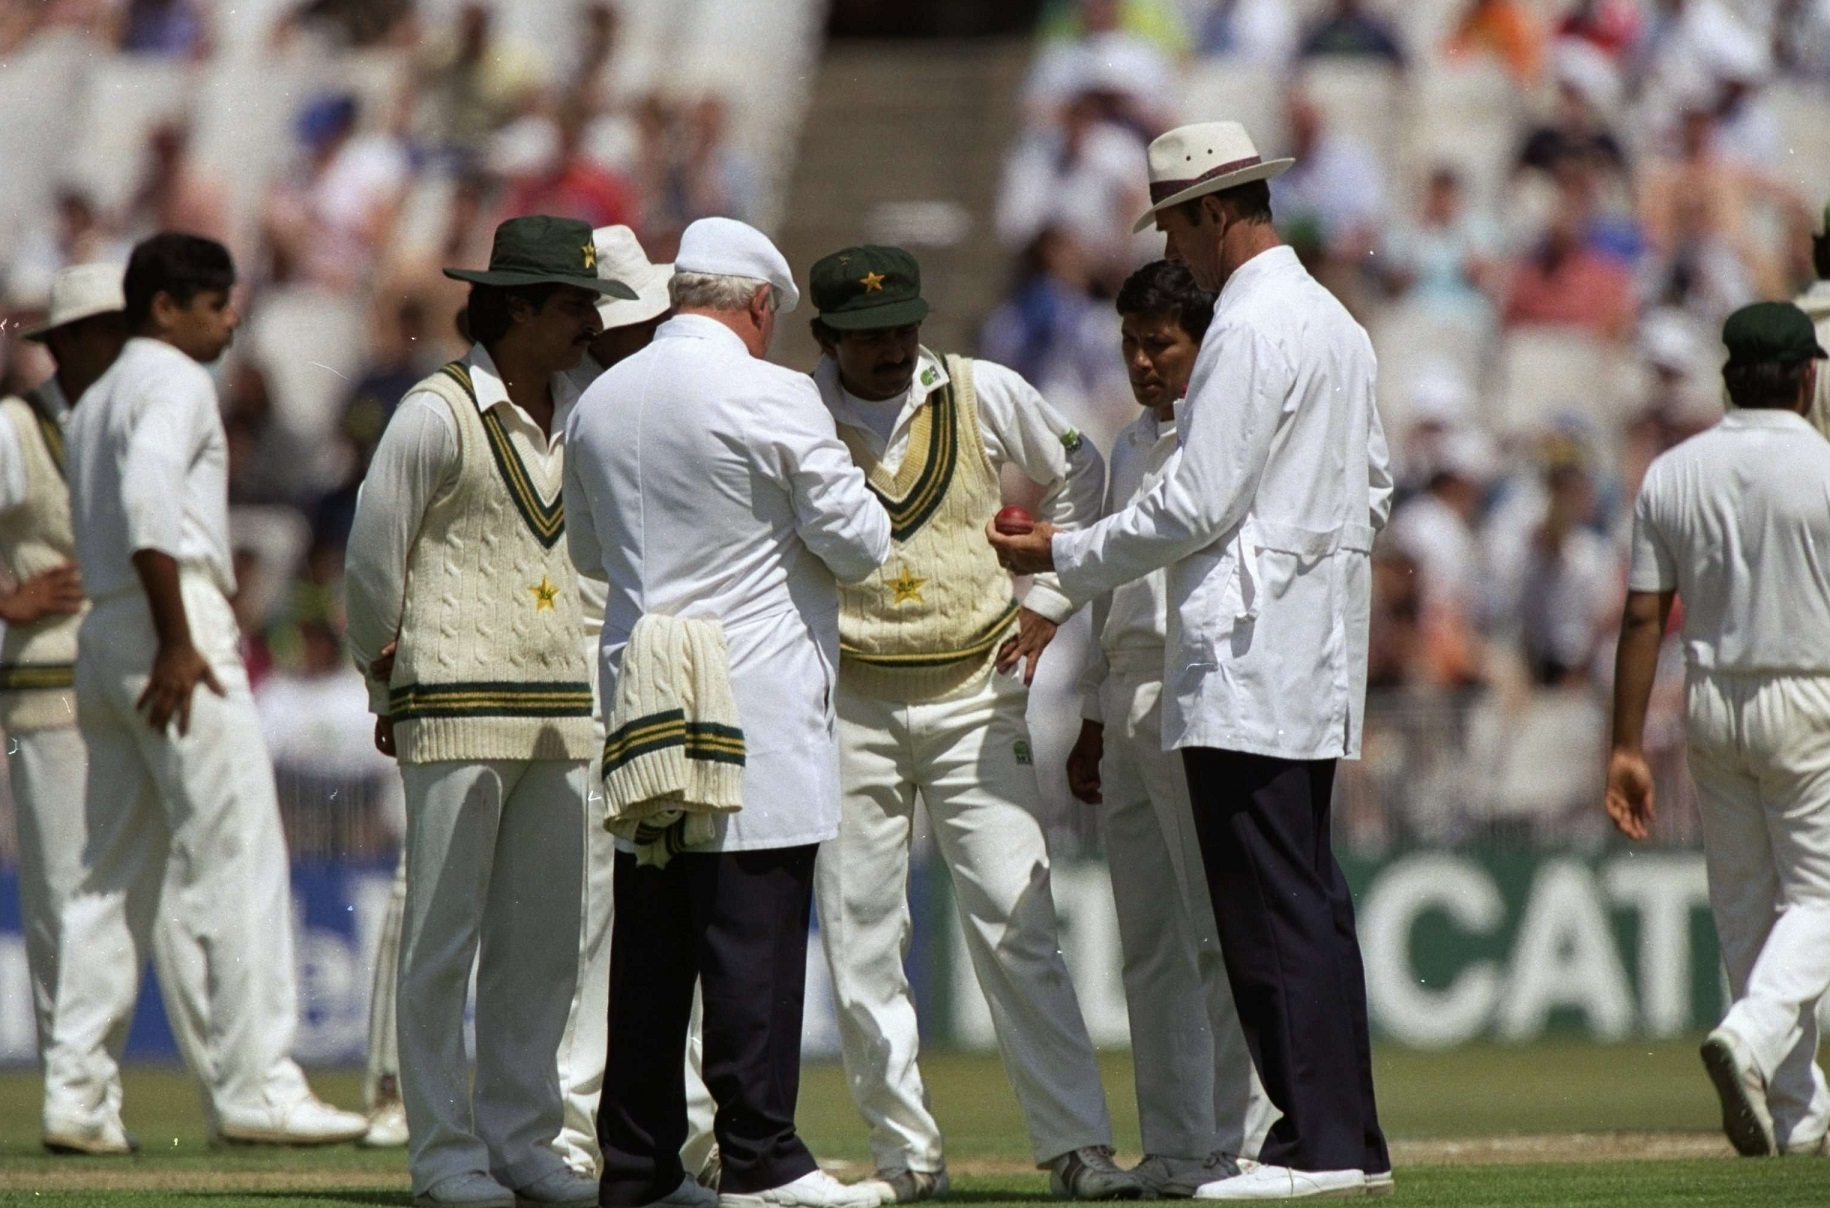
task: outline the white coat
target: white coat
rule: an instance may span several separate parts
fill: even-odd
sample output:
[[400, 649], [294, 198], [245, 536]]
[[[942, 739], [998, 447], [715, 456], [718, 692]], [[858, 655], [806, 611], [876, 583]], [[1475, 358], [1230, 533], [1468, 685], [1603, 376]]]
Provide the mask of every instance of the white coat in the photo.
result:
[[1166, 566], [1170, 566], [1163, 731], [1165, 748], [1208, 747], [1303, 761], [1358, 756], [1364, 707], [1373, 537], [1390, 516], [1391, 488], [1384, 437], [1374, 403], [1375, 358], [1365, 332], [1284, 246], [1247, 260], [1225, 283], [1177, 418], [1181, 453], [1172, 470], [1141, 499], [1090, 528], [1054, 536], [1053, 554], [1062, 589], [1082, 601]]
[[891, 552], [889, 516], [868, 491], [810, 377], [751, 357], [736, 333], [708, 317], [686, 314], [661, 325], [652, 344], [606, 371], [587, 390], [568, 423], [565, 504], [570, 554], [582, 571], [609, 582], [600, 663], [602, 699], [614, 700], [623, 647], [637, 619], [646, 612], [718, 619], [723, 625], [746, 754], [741, 812], [719, 818], [719, 837], [705, 850], [734, 851], [819, 843], [838, 833], [839, 789], [832, 691], [838, 655], [838, 580], [857, 581], [874, 571]]

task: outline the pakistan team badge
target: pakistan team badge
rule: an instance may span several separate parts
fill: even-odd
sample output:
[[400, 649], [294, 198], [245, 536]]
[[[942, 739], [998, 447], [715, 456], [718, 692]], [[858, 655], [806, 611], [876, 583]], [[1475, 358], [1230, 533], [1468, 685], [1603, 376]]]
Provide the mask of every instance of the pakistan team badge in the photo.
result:
[[898, 605], [909, 602], [924, 603], [920, 589], [928, 580], [924, 578], [915, 577], [905, 565], [896, 579], [888, 580], [887, 585], [894, 593], [894, 603]]
[[936, 369], [932, 366], [924, 367], [921, 377], [921, 383], [923, 387], [932, 387], [938, 379], [939, 375]]
[[1016, 763], [1020, 766], [1033, 766], [1033, 758], [1030, 743], [1024, 739], [1018, 739], [1013, 742], [1013, 755]]

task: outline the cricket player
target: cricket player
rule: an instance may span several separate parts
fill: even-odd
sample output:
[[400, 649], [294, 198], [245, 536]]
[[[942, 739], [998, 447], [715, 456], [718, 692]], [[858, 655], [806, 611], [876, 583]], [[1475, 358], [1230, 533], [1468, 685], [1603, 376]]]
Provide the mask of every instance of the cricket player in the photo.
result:
[[[1131, 1036], [1137, 1102], [1145, 1156], [1134, 1171], [1149, 1193], [1162, 1198], [1187, 1198], [1240, 1156], [1254, 1158], [1274, 1115], [1255, 1075], [1229, 987], [1213, 920], [1184, 772], [1177, 756], [1163, 748], [1162, 710], [1167, 574], [1158, 569], [1093, 601], [1094, 645], [1082, 678], [1084, 724], [1066, 765], [1070, 792], [1099, 809], [1124, 955], [1123, 975]], [[1107, 513], [1120, 510], [1156, 486], [1177, 456], [1176, 415], [1213, 312], [1213, 298], [1180, 263], [1159, 260], [1133, 272], [1116, 295], [1126, 370], [1142, 415], [1117, 436], [1108, 464]]]
[[818, 875], [819, 928], [832, 970], [844, 1064], [855, 1101], [869, 1124], [878, 1195], [898, 1203], [930, 1198], [948, 1191], [942, 1141], [918, 1069], [916, 1008], [903, 965], [910, 929], [907, 889], [915, 794], [921, 794], [955, 887], [962, 929], [1040, 1165], [1050, 1170], [1053, 1194], [1083, 1199], [1135, 1198], [1142, 1186], [1111, 1160], [1111, 1131], [1093, 1050], [1059, 947], [1026, 713], [1028, 678], [1070, 606], [1049, 578], [1038, 579], [1021, 605], [981, 533], [1001, 505], [999, 474], [1010, 464], [1044, 488], [1043, 511], [1062, 526], [1084, 525], [1098, 514], [1105, 476], [1100, 455], [1018, 375], [993, 363], [931, 353], [919, 343], [926, 313], [916, 260], [899, 247], [847, 247], [815, 263], [810, 276], [815, 335], [824, 354], [813, 377], [843, 439], [892, 519], [893, 553], [878, 572], [841, 588], [841, 662], [837, 696], [844, 801], [838, 837], [821, 850]]
[[[497, 228], [488, 270], [446, 269], [448, 276], [473, 283], [467, 312], [473, 348], [409, 392], [383, 434], [358, 500], [348, 549], [349, 638], [357, 660], [388, 677], [370, 676], [378, 748], [399, 759], [407, 801], [406, 889], [397, 992], [400, 1083], [409, 1126], [409, 1165], [416, 1202], [433, 1205], [593, 1204], [597, 1183], [569, 1166], [557, 1142], [565, 1114], [558, 1055], [579, 973], [592, 703], [578, 587], [564, 546], [563, 423], [575, 398], [565, 377], [601, 330], [595, 303], [601, 295], [633, 297], [626, 285], [597, 276], [591, 229], [573, 220], [536, 216], [510, 219]], [[473, 961], [476, 965], [476, 1076], [472, 1088], [462, 1026]]]
[[1153, 141], [1147, 154], [1152, 206], [1136, 225], [1164, 231], [1167, 253], [1219, 296], [1178, 417], [1179, 456], [1152, 488], [1123, 509], [1076, 533], [1039, 522], [1029, 534], [986, 533], [1005, 565], [1020, 573], [1054, 570], [1070, 598], [1090, 598], [1168, 566], [1163, 746], [1181, 750], [1215, 921], [1240, 1021], [1266, 1094], [1281, 1113], [1254, 1161], [1229, 1164], [1196, 1190], [1197, 1199], [1244, 1200], [1350, 1196], [1391, 1190], [1390, 1164], [1373, 1089], [1364, 974], [1349, 889], [1331, 847], [1331, 799], [1337, 760], [1359, 756], [1370, 617], [1370, 548], [1389, 515], [1392, 487], [1374, 397], [1375, 362], [1368, 336], [1275, 233], [1267, 182], [1294, 161], [1264, 159], [1239, 122], [1179, 126]]
[[[19, 843], [20, 904], [41, 1061], [50, 1040], [56, 989], [60, 914], [80, 882], [86, 831], [82, 794], [87, 765], [75, 709], [74, 672], [78, 629], [86, 607], [76, 566], [62, 432], [70, 406], [111, 365], [126, 341], [120, 265], [88, 264], [63, 269], [52, 283], [47, 318], [22, 336], [43, 343], [57, 368], [54, 375], [23, 396], [0, 400], [0, 558], [16, 585], [0, 599], [5, 635], [0, 648], [0, 724], [9, 738], [8, 767], [15, 803]], [[46, 1114], [43, 1144], [53, 1153], [115, 1155], [133, 1152], [135, 1141], [118, 1127], [120, 1088], [117, 1080], [105, 1094], [106, 1111], [86, 1122]], [[183, 1051], [201, 1061], [200, 1039], [191, 1024], [204, 990], [167, 961], [166, 926], [154, 921], [154, 957], [169, 1004], [168, 1017]]]
[[[1830, 204], [1825, 204], [1820, 231], [1812, 235], [1812, 264], [1816, 279], [1806, 292], [1796, 299], [1798, 306], [1812, 319], [1820, 343], [1830, 339]], [[1806, 416], [1820, 433], [1830, 437], [1830, 374], [1819, 374], [1812, 405]]]
[[[791, 310], [799, 297], [785, 259], [761, 232], [732, 219], [706, 218], [689, 225], [681, 239], [669, 291], [676, 310], [648, 346], [609, 369], [592, 385], [572, 418], [566, 488], [572, 556], [610, 584], [600, 657], [603, 698], [614, 702], [631, 656], [661, 657], [631, 641], [643, 619], [675, 618], [717, 628], [737, 726], [721, 726], [725, 750], [705, 750], [679, 712], [657, 714], [613, 732], [605, 748], [607, 772], [656, 756], [724, 770], [742, 800], [738, 811], [716, 815], [713, 835], [659, 861], [644, 864], [622, 839], [616, 859], [608, 1051], [597, 1129], [605, 1163], [598, 1202], [609, 1207], [876, 1208], [869, 1188], [847, 1187], [821, 1170], [796, 1131], [807, 942], [816, 848], [838, 829], [838, 782], [830, 693], [838, 642], [836, 581], [867, 576], [889, 551], [889, 520], [868, 494], [807, 377], [764, 361], [780, 310]], [[723, 1169], [716, 1194], [691, 1179], [680, 1158], [688, 1127], [683, 1070], [695, 982], [702, 996], [704, 1078], [718, 1104], [715, 1126]], [[653, 683], [684, 670], [656, 662], [645, 668]]]
[[1830, 1117], [1830, 1093], [1817, 1063], [1817, 1003], [1830, 987], [1830, 507], [1830, 448], [1806, 422], [1824, 353], [1808, 316], [1792, 303], [1767, 302], [1739, 309], [1726, 320], [1724, 382], [1733, 408], [1716, 426], [1658, 457], [1648, 469], [1635, 509], [1629, 589], [1618, 647], [1606, 810], [1628, 838], [1646, 838], [1655, 813], [1652, 775], [1643, 752], [1643, 733], [1659, 648], [1674, 598], [1683, 600], [1688, 759], [1703, 824], [1710, 900], [1734, 1004], [1702, 1046], [1702, 1059], [1722, 1103], [1724, 1132], [1742, 1155], [1822, 1153]]
[[88, 759], [82, 880], [63, 911], [58, 985], [46, 1071], [46, 1131], [65, 1119], [85, 1129], [118, 1130], [118, 1069], [156, 919], [162, 920], [166, 967], [203, 989], [201, 1018], [190, 1022], [203, 1040], [186, 1058], [202, 1084], [211, 1138], [225, 1142], [303, 1144], [348, 1141], [363, 1134], [365, 1119], [316, 1100], [290, 1054], [298, 1017], [289, 870], [272, 773], [238, 649], [227, 516], [227, 444], [208, 364], [226, 350], [239, 318], [229, 299], [235, 273], [227, 249], [206, 238], [168, 232], [141, 242], [132, 253], [123, 282], [125, 324], [131, 339], [70, 415], [66, 437], [75, 554], [92, 606], [81, 627], [75, 680], [77, 714]]

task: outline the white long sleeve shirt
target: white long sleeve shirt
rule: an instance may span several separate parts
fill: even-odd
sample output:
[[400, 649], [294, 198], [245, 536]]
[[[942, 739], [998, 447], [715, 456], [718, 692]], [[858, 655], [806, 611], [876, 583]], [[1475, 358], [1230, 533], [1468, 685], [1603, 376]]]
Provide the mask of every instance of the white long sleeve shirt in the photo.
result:
[[890, 552], [889, 516], [868, 489], [808, 376], [752, 357], [734, 331], [703, 315], [682, 315], [661, 325], [652, 344], [604, 372], [587, 390], [569, 424], [565, 490], [568, 547], [575, 564], [609, 583], [600, 662], [600, 696], [614, 701], [623, 648], [636, 621], [646, 613], [718, 619], [724, 629], [733, 689], [746, 750], [741, 811], [718, 819], [718, 834], [709, 850], [732, 851], [816, 844], [837, 834], [839, 795], [836, 735], [831, 695], [838, 659], [838, 580], [856, 581], [876, 570]]
[[[1112, 671], [1147, 667], [1154, 678], [1161, 678], [1167, 630], [1167, 569], [1158, 569], [1095, 598], [1090, 609], [1094, 639], [1080, 682], [1083, 698], [1082, 718], [1103, 722], [1099, 691]], [[1105, 514], [1112, 514], [1143, 496], [1169, 471], [1178, 454], [1175, 420], [1162, 421], [1148, 409], [1118, 434], [1109, 459]]]
[[134, 337], [99, 380], [87, 390], [66, 426], [66, 451], [77, 560], [87, 593], [98, 603], [140, 587], [131, 556], [144, 549], [171, 555], [186, 571], [205, 575], [227, 596], [235, 592], [227, 508], [227, 443], [214, 384], [206, 369], [173, 346], [152, 338]]
[[[424, 389], [407, 393], [383, 432], [360, 491], [357, 519], [348, 543], [347, 622], [351, 652], [366, 678], [368, 665], [398, 634], [405, 606], [407, 565], [431, 501], [454, 483], [460, 467], [459, 432], [444, 398]], [[555, 409], [549, 431], [543, 432], [533, 417], [511, 400], [487, 350], [477, 343], [465, 357], [480, 413], [495, 409], [510, 428], [518, 429], [539, 470], [550, 483], [564, 454], [564, 427], [578, 398], [574, 382], [565, 373], [553, 376], [550, 387]], [[368, 677], [371, 710], [384, 714], [388, 709], [388, 684]]]
[[[1061, 528], [1083, 528], [1099, 516], [1105, 483], [1104, 464], [1097, 450], [1022, 377], [1004, 366], [975, 358], [972, 364], [972, 378], [984, 451], [997, 470], [1011, 464], [1045, 491], [1041, 501], [1042, 518]], [[858, 430], [887, 475], [896, 473], [907, 451], [911, 424], [931, 393], [947, 382], [943, 359], [923, 348], [907, 393], [881, 402], [861, 399], [842, 388], [836, 361], [822, 357], [813, 374], [821, 396], [836, 422]], [[1062, 592], [1053, 574], [1035, 576], [1022, 603], [1028, 608], [1057, 623], [1069, 618], [1075, 607]]]
[[1169, 566], [1164, 731], [1165, 748], [1210, 747], [1296, 760], [1358, 757], [1364, 703], [1373, 536], [1389, 517], [1391, 490], [1385, 444], [1374, 402], [1375, 359], [1365, 331], [1302, 267], [1291, 249], [1279, 246], [1257, 255], [1233, 273], [1221, 291], [1178, 419], [1181, 453], [1169, 473], [1132, 505], [1085, 530], [1056, 534], [1052, 552], [1063, 590], [1081, 601]]
[[[24, 450], [20, 447], [17, 429], [9, 424], [0, 424], [0, 513], [11, 512], [27, 503], [28, 484]], [[34, 390], [62, 426], [67, 421], [70, 405], [54, 375]]]

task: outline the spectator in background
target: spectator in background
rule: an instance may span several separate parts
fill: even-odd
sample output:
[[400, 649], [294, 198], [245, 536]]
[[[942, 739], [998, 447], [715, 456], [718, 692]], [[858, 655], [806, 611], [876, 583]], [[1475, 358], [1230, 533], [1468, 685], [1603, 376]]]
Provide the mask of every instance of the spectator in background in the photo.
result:
[[1635, 315], [1630, 276], [1618, 263], [1589, 246], [1585, 232], [1588, 214], [1564, 198], [1539, 244], [1512, 264], [1500, 320], [1505, 327], [1544, 326], [1572, 327], [1609, 340], [1621, 340], [1630, 334]]
[[1471, 0], [1445, 44], [1445, 51], [1450, 59], [1489, 57], [1499, 62], [1520, 86], [1534, 86], [1540, 73], [1544, 51], [1544, 33], [1533, 14], [1518, 0]]
[[1772, 24], [1771, 49], [1776, 67], [1786, 75], [1799, 79], [1821, 82], [1830, 77], [1830, 0], [1777, 0]]
[[1578, 0], [1555, 24], [1556, 39], [1586, 43], [1617, 62], [1627, 55], [1639, 38], [1639, 12], [1634, 0]]
[[1614, 545], [1590, 526], [1596, 507], [1595, 485], [1588, 469], [1576, 459], [1554, 461], [1544, 472], [1546, 499], [1541, 520], [1526, 530], [1525, 541], [1496, 541], [1488, 559], [1496, 594], [1496, 620], [1498, 629], [1512, 635], [1527, 663], [1533, 683], [1546, 687], [1588, 683], [1617, 613], [1621, 591], [1620, 557]]
[[77, 263], [125, 263], [132, 245], [106, 224], [87, 192], [69, 184], [57, 190], [53, 203], [54, 218], [49, 227], [34, 227], [26, 231], [14, 249], [6, 280], [6, 295], [16, 305], [31, 308], [41, 307], [48, 297], [51, 283], [61, 269]]
[[632, 184], [593, 157], [585, 146], [584, 135], [590, 114], [569, 104], [553, 119], [533, 119], [540, 124], [537, 135], [530, 125], [528, 135], [542, 139], [546, 146], [535, 149], [527, 168], [512, 178], [500, 212], [502, 219], [531, 214], [542, 214], [581, 220], [592, 226], [631, 224], [638, 218], [637, 194]]
[[1462, 429], [1443, 442], [1442, 455], [1423, 492], [1406, 501], [1395, 512], [1385, 539], [1417, 569], [1417, 612], [1420, 667], [1427, 682], [1449, 686], [1469, 685], [1483, 679], [1479, 632], [1482, 553], [1478, 533], [1486, 484], [1497, 470], [1489, 440], [1477, 432]]
[[1067, 106], [1058, 127], [1027, 132], [1006, 159], [997, 207], [998, 236], [1007, 247], [1026, 247], [1052, 227], [1068, 232], [1086, 257], [1092, 277], [1113, 283], [1129, 271], [1141, 250], [1130, 229], [1137, 214], [1150, 205], [1142, 183], [1147, 179], [1144, 145], [1131, 131], [1107, 120], [1104, 101], [1098, 92], [1082, 92]]
[[438, 157], [462, 167], [476, 164], [488, 138], [526, 110], [536, 98], [545, 78], [538, 59], [518, 43], [496, 34], [492, 6], [479, 0], [469, 0], [459, 11], [452, 34], [432, 41], [420, 66], [414, 91], [420, 103], [415, 123], [419, 141]]
[[1444, 360], [1425, 362], [1407, 387], [1405, 414], [1407, 422], [1395, 449], [1394, 468], [1398, 497], [1405, 500], [1423, 490], [1448, 461], [1447, 442], [1466, 426], [1474, 393], [1462, 370]]
[[283, 41], [296, 29], [321, 31], [334, 46], [351, 50], [371, 48], [400, 38], [409, 31], [415, 0], [302, 0], [275, 31], [276, 41]]
[[410, 176], [410, 163], [402, 143], [387, 131], [358, 133], [362, 111], [355, 95], [337, 94], [313, 100], [300, 114], [296, 128], [305, 155], [302, 163], [270, 193], [263, 218], [264, 234], [274, 258], [290, 266], [299, 279], [336, 288], [348, 288], [373, 278], [383, 244], [394, 225]]
[[1503, 251], [1501, 230], [1491, 218], [1468, 207], [1460, 178], [1453, 168], [1439, 166], [1430, 172], [1418, 218], [1397, 226], [1386, 239], [1383, 254], [1378, 259], [1387, 288], [1446, 318], [1484, 329], [1493, 323], [1493, 308], [1485, 291], [1495, 288]]
[[1713, 326], [1730, 311], [1764, 293], [1781, 293], [1784, 283], [1776, 263], [1759, 248], [1752, 236], [1752, 215], [1756, 201], [1764, 199], [1785, 203], [1788, 199], [1782, 187], [1719, 154], [1716, 116], [1706, 108], [1691, 108], [1680, 119], [1681, 140], [1677, 156], [1660, 157], [1649, 164], [1641, 179], [1641, 218], [1653, 261], [1650, 267], [1653, 297], [1691, 308]]
[[[1830, 338], [1830, 204], [1826, 204], [1822, 214], [1822, 224], [1810, 239], [1813, 272], [1816, 279], [1806, 292], [1796, 299], [1796, 304], [1813, 320], [1820, 345]], [[1825, 437], [1830, 437], [1830, 373], [1819, 373], [1813, 403], [1806, 417]]]
[[140, 240], [160, 231], [186, 231], [229, 242], [228, 200], [223, 185], [199, 166], [192, 153], [190, 124], [185, 120], [156, 123], [149, 132], [140, 178], [123, 215], [124, 236]]
[[1618, 68], [1603, 52], [1588, 42], [1568, 40], [1557, 43], [1551, 54], [1551, 68], [1556, 90], [1556, 107], [1550, 119], [1530, 129], [1517, 155], [1517, 167], [1550, 173], [1571, 156], [1583, 156], [1624, 175], [1629, 165], [1622, 142], [1609, 125], [1606, 116], [1618, 103], [1621, 85]]
[[1634, 92], [1647, 115], [1655, 120], [1713, 98], [1725, 64], [1744, 63], [1765, 53], [1761, 38], [1720, 0], [1655, 0], [1643, 35], [1630, 58], [1630, 74]]
[[753, 160], [728, 141], [729, 106], [721, 96], [706, 95], [687, 107], [676, 128], [674, 142], [680, 152], [671, 160], [666, 185], [666, 226], [682, 230], [700, 217], [724, 216], [746, 221], [754, 219], [760, 195], [760, 174]]
[[1062, 227], [1048, 227], [1037, 234], [1019, 257], [1016, 279], [1007, 299], [988, 315], [979, 335], [982, 357], [1013, 369], [1060, 408], [1062, 395], [1084, 398], [1106, 380], [1110, 369], [1111, 324], [1109, 311], [1092, 298], [1084, 256], [1073, 234]]
[[1286, 104], [1295, 166], [1270, 181], [1273, 207], [1280, 230], [1314, 227], [1326, 257], [1357, 265], [1371, 248], [1386, 215], [1385, 168], [1368, 147], [1352, 135], [1329, 130], [1322, 109], [1300, 90], [1291, 90]]
[[115, 39], [117, 47], [125, 54], [195, 59], [206, 58], [211, 52], [210, 28], [206, 9], [195, 0], [126, 0], [119, 15]]
[[1370, 11], [1363, 0], [1334, 0], [1329, 12], [1306, 31], [1300, 44], [1299, 55], [1305, 59], [1333, 56], [1353, 57], [1381, 60], [1400, 70], [1407, 66], [1407, 57], [1398, 33], [1386, 20]]
[[1294, 59], [1300, 33], [1295, 13], [1285, 0], [1215, 0], [1207, 9], [1198, 31], [1197, 52], [1204, 57], [1233, 58], [1281, 69]]
[[1038, 34], [1046, 42], [1077, 42], [1104, 34], [1117, 33], [1151, 42], [1164, 55], [1176, 58], [1184, 57], [1190, 50], [1190, 41], [1180, 8], [1175, 0], [1051, 0], [1040, 20]]

